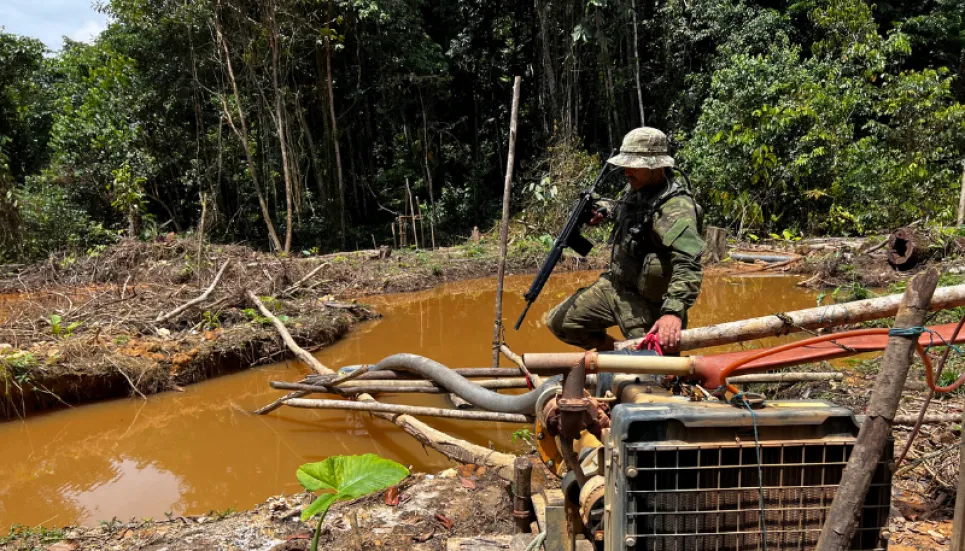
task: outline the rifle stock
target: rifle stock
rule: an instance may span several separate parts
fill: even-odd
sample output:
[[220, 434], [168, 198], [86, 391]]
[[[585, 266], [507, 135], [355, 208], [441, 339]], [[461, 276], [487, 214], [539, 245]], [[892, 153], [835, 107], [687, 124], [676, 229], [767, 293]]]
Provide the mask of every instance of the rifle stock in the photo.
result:
[[549, 278], [562, 256], [565, 248], [569, 247], [585, 258], [592, 249], [593, 243], [580, 233], [581, 226], [587, 221], [593, 193], [606, 176], [613, 172], [617, 168], [604, 164], [603, 168], [590, 188], [581, 192], [579, 198], [562, 231], [557, 237], [541, 266], [529, 289], [524, 295], [526, 305], [513, 329], [518, 330], [532, 305], [538, 297]]

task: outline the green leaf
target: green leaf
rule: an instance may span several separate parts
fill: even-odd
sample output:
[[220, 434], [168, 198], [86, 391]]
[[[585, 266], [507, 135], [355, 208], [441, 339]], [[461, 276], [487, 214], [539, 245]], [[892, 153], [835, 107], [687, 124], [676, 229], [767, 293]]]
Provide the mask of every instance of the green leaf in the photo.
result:
[[300, 483], [309, 491], [327, 490], [333, 492], [320, 497], [301, 513], [303, 521], [320, 514], [324, 514], [336, 500], [349, 500], [380, 491], [396, 484], [409, 475], [409, 471], [402, 465], [374, 454], [367, 454], [359, 456], [340, 456], [330, 457], [320, 462], [301, 465], [296, 474]]

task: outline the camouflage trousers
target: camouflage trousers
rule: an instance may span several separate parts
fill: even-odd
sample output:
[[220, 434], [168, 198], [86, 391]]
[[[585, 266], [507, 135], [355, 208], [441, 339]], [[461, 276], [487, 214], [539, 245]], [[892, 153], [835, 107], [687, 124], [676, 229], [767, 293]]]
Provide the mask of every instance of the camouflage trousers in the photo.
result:
[[[606, 331], [609, 327], [618, 326], [625, 338], [636, 338], [644, 336], [660, 316], [661, 304], [647, 301], [634, 289], [628, 289], [612, 281], [609, 273], [605, 273], [595, 282], [589, 286], [580, 289], [573, 295], [555, 307], [546, 314], [544, 321], [552, 333], [563, 342], [589, 350], [602, 346], [606, 338]], [[683, 322], [686, 327], [686, 315]]]

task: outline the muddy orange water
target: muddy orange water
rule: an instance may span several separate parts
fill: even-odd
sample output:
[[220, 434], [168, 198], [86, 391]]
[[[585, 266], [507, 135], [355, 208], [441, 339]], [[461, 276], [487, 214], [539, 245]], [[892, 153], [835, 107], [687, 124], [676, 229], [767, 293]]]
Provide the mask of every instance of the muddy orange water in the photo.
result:
[[[413, 439], [390, 424], [365, 414], [283, 408], [263, 417], [246, 414], [280, 395], [268, 387], [269, 380], [297, 380], [308, 370], [293, 362], [262, 367], [190, 386], [182, 393], [164, 393], [147, 399], [122, 399], [37, 415], [22, 421], [0, 423], [0, 533], [13, 524], [59, 526], [78, 523], [91, 524], [113, 518], [163, 518], [165, 514], [202, 514], [212, 510], [245, 509], [277, 493], [300, 491], [294, 475], [299, 464], [339, 454], [376, 453], [430, 473], [450, 465], [439, 453], [424, 451]], [[425, 292], [367, 298], [385, 317], [357, 327], [347, 338], [318, 353], [323, 363], [332, 366], [373, 362], [398, 351], [421, 353], [453, 367], [485, 366], [490, 362], [495, 279], [484, 279], [447, 284]], [[691, 315], [694, 326], [814, 306], [814, 295], [794, 286], [795, 279], [777, 277], [709, 278]], [[519, 332], [508, 330], [507, 339], [516, 352], [565, 350], [542, 325], [541, 315], [575, 289], [594, 281], [596, 273], [555, 274]], [[483, 445], [509, 449], [514, 425], [434, 420], [433, 425]], [[508, 277], [505, 309], [507, 326], [511, 326], [522, 307], [521, 295], [531, 280], [530, 276]], [[442, 396], [386, 396], [392, 402], [445, 405]]]

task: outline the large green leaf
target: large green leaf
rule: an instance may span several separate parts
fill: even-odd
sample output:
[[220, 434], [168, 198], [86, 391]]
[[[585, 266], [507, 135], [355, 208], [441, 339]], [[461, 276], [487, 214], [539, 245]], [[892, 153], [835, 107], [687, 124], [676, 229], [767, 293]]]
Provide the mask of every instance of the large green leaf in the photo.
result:
[[331, 492], [320, 496], [301, 513], [303, 521], [320, 514], [324, 514], [335, 501], [353, 499], [385, 489], [398, 483], [409, 475], [409, 470], [400, 464], [373, 454], [357, 456], [337, 456], [328, 458], [320, 462], [305, 464], [298, 468], [297, 477], [300, 483], [309, 491], [327, 490]]

